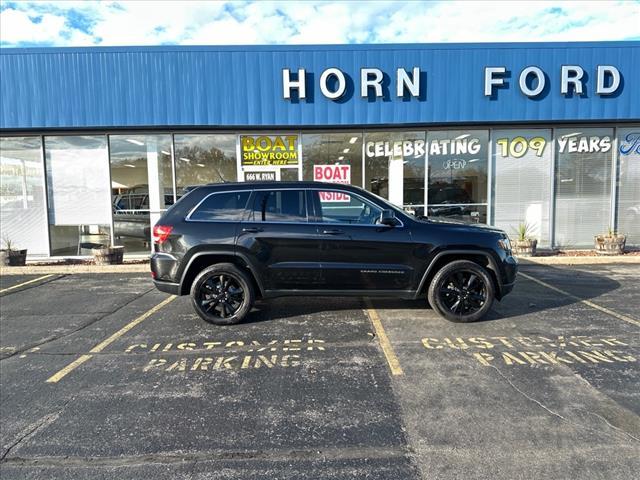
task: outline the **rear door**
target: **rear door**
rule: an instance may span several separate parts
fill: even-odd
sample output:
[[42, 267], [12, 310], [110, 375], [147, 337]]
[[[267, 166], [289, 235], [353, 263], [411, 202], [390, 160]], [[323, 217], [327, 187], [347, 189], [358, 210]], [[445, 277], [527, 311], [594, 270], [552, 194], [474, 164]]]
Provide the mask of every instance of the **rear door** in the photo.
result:
[[393, 227], [378, 224], [382, 207], [364, 197], [338, 189], [329, 188], [325, 190], [311, 190], [312, 202], [314, 206], [314, 220], [318, 225], [318, 230], [321, 240], [321, 252], [322, 272], [325, 288], [333, 290], [411, 290], [414, 273], [412, 263], [414, 247], [409, 229], [403, 223]]
[[317, 289], [321, 284], [322, 272], [319, 258], [320, 252], [320, 240], [316, 225], [309, 223], [309, 201], [307, 191], [303, 189], [276, 189], [255, 191], [250, 202], [250, 207], [247, 218], [241, 223], [237, 238], [237, 251], [249, 257], [261, 278], [265, 290], [302, 290]]

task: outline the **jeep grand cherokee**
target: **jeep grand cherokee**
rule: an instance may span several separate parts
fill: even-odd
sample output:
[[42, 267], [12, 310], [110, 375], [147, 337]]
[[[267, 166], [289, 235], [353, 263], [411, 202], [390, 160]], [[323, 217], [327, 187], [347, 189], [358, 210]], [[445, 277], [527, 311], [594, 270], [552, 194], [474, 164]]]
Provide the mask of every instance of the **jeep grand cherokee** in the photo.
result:
[[499, 300], [513, 289], [518, 264], [511, 253], [509, 238], [503, 231], [490, 227], [416, 218], [374, 194], [353, 186], [310, 182], [279, 182], [275, 183], [225, 183], [194, 188], [163, 215], [153, 229], [154, 252], [151, 259], [152, 278], [158, 290], [177, 295], [190, 294], [195, 311], [206, 321], [217, 324], [234, 324], [246, 317], [257, 298], [266, 299], [281, 296], [379, 296], [415, 299], [425, 295], [435, 312], [452, 321], [469, 322], [481, 319], [490, 309], [495, 298]]

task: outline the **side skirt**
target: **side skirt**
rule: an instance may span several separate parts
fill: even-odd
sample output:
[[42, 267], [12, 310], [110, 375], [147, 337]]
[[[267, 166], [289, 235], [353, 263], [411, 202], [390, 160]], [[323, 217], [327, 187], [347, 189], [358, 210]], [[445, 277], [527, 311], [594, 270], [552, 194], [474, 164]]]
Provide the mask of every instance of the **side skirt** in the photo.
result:
[[350, 297], [385, 297], [405, 299], [413, 299], [417, 298], [416, 291], [412, 290], [265, 290], [263, 298], [272, 298], [288, 296], [315, 296]]

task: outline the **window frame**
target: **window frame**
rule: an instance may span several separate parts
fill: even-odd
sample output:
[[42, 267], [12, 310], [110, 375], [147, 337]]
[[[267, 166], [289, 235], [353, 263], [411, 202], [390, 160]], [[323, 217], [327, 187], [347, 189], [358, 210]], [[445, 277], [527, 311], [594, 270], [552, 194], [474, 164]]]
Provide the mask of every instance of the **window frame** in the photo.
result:
[[[237, 223], [245, 220], [247, 212], [247, 206], [253, 195], [253, 189], [242, 189], [240, 190], [230, 190], [211, 192], [204, 197], [193, 207], [191, 209], [185, 218], [186, 222], [215, 223]], [[250, 193], [242, 213], [238, 219], [234, 220], [218, 220], [194, 219], [192, 216], [204, 202], [212, 196], [223, 194], [228, 194], [231, 193]]]
[[[252, 204], [249, 208], [245, 208], [245, 218], [243, 221], [248, 223], [267, 224], [290, 224], [307, 225], [311, 223], [312, 214], [309, 203], [307, 188], [301, 187], [303, 188], [285, 188], [263, 189], [253, 190], [253, 193], [248, 203]], [[267, 220], [265, 221], [254, 219], [255, 205], [258, 195], [265, 193], [282, 192], [285, 191], [291, 191], [302, 192], [304, 195], [306, 221], [283, 221]]]
[[[309, 193], [311, 194], [313, 209], [313, 224], [320, 225], [342, 226], [365, 227], [372, 227], [379, 228], [385, 226], [381, 224], [342, 223], [324, 222], [318, 214], [316, 202], [319, 202], [319, 192], [337, 192], [353, 196], [365, 203], [371, 204], [382, 211], [387, 210], [392, 210], [396, 214], [396, 218], [400, 223], [393, 228], [403, 228], [405, 224], [402, 218], [397, 213], [396, 209], [388, 208], [362, 196], [357, 193], [334, 187], [332, 187], [325, 189], [317, 187], [308, 189]], [[318, 194], [314, 198], [313, 193]]]

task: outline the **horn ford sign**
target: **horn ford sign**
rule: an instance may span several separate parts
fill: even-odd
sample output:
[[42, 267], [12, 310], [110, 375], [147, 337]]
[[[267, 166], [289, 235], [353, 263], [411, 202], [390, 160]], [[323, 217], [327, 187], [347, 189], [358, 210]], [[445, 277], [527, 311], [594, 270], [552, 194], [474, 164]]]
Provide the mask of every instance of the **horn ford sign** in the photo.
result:
[[[584, 68], [578, 65], [561, 65], [559, 77], [556, 84], [561, 95], [570, 98], [574, 95], [586, 95], [590, 86], [594, 94], [605, 97], [620, 93], [623, 87], [622, 76], [617, 67], [610, 65], [597, 65], [593, 72], [587, 73]], [[547, 73], [537, 66], [531, 65], [513, 73], [504, 66], [484, 66], [484, 96], [492, 98], [498, 94], [498, 90], [510, 88], [510, 83], [516, 83], [521, 93], [530, 98], [536, 98], [543, 94], [550, 87]], [[409, 71], [404, 68], [397, 68], [395, 72], [395, 97], [413, 97], [419, 100], [425, 100], [424, 90], [426, 82], [421, 82], [426, 73], [417, 66]], [[355, 83], [349, 74], [337, 68], [326, 68], [319, 76], [319, 87], [323, 96], [331, 100], [338, 100], [348, 94], [348, 85]], [[385, 72], [378, 68], [361, 68], [359, 73], [360, 89], [360, 98], [382, 98], [391, 96], [391, 82], [384, 82]], [[303, 68], [298, 69], [296, 79], [289, 68], [284, 68], [282, 72], [283, 99], [292, 100], [292, 92], [296, 91], [299, 99], [307, 99], [307, 90], [311, 90], [314, 86], [307, 83], [307, 71]], [[510, 77], [517, 78], [517, 81], [509, 82]]]
[[271, 136], [241, 136], [241, 160], [242, 166], [294, 166], [298, 165], [298, 135], [273, 135]]
[[[334, 165], [314, 165], [313, 167], [314, 181], [347, 184], [351, 183], [351, 165], [344, 165], [336, 164]], [[320, 192], [320, 198], [321, 202], [350, 202], [350, 196], [346, 194], [335, 192]]]

